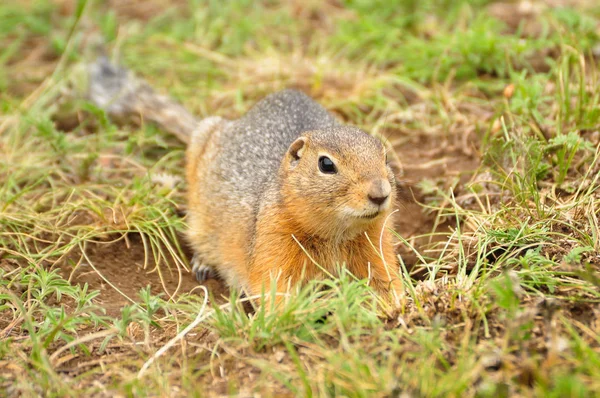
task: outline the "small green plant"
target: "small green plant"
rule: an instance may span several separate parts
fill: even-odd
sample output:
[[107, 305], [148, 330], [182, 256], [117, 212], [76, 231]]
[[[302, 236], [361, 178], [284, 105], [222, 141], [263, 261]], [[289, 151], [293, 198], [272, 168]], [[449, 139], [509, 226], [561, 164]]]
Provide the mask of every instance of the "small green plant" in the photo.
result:
[[585, 253], [589, 253], [594, 251], [593, 247], [587, 246], [576, 246], [563, 257], [563, 261], [569, 264], [574, 265], [580, 264], [582, 260], [582, 255]]
[[511, 258], [507, 260], [507, 265], [513, 267], [519, 267], [516, 273], [519, 277], [523, 286], [540, 293], [540, 289], [546, 290], [551, 294], [555, 292], [555, 288], [559, 281], [555, 279], [553, 269], [557, 264], [540, 253], [541, 251], [541, 245], [535, 249], [528, 249], [525, 254], [516, 258]]
[[568, 172], [572, 168], [572, 163], [576, 154], [581, 151], [584, 152], [593, 153], [593, 147], [591, 143], [583, 139], [575, 132], [571, 132], [565, 135], [558, 135], [550, 140], [546, 150], [551, 153], [555, 153], [555, 157], [558, 168], [556, 177], [555, 178], [557, 184], [560, 185], [564, 182]]

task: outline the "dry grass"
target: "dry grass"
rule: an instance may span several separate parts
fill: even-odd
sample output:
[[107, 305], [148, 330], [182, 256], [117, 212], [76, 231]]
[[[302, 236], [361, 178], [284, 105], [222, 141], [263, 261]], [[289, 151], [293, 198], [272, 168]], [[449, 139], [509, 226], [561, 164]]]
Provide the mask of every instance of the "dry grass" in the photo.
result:
[[[251, 2], [169, 1], [81, 2], [43, 0], [2, 3], [0, 13], [0, 390], [7, 396], [189, 396], [250, 395], [385, 396], [591, 396], [600, 394], [600, 176], [600, 122], [597, 61], [600, 9], [592, 2], [410, 2]], [[389, 137], [404, 167], [404, 198], [396, 231], [406, 294], [398, 308], [384, 310], [377, 305], [369, 287], [348, 277], [313, 284], [294, 295], [283, 310], [273, 313], [260, 308], [249, 315], [235, 293], [209, 280], [210, 301], [189, 274], [189, 254], [180, 236], [184, 228], [183, 146], [153, 125], [118, 125], [82, 97], [81, 65], [97, 56], [99, 45], [162, 92], [173, 95], [195, 114], [237, 117], [268, 92], [294, 86], [312, 95], [343, 120]]]

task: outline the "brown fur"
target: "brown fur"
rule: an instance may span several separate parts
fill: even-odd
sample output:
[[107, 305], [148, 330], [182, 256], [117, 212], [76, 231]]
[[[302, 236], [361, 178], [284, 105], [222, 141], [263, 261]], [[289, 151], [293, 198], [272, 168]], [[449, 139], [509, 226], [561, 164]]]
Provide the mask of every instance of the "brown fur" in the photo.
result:
[[[330, 202], [317, 206], [306, 198], [306, 191], [302, 184], [308, 184], [319, 195], [319, 182], [307, 175], [301, 166], [293, 168], [292, 146], [283, 159], [275, 187], [265, 194], [257, 215], [255, 229], [252, 228], [252, 212], [230, 214], [225, 206], [220, 213], [210, 212], [205, 204], [207, 200], [216, 200], [219, 194], [226, 195], [227, 185], [221, 185], [222, 193], [206, 193], [215, 183], [211, 169], [220, 147], [220, 133], [227, 122], [219, 120], [193, 136], [187, 154], [187, 179], [189, 186], [188, 201], [189, 205], [190, 243], [201, 253], [212, 253], [206, 259], [229, 284], [240, 286], [250, 295], [257, 295], [270, 290], [271, 281], [276, 279], [278, 302], [290, 286], [335, 274], [337, 265], [343, 264], [358, 279], [369, 279], [369, 283], [381, 294], [389, 296], [390, 292], [399, 293], [402, 285], [398, 277], [396, 257], [389, 228], [391, 224], [384, 226], [392, 206], [373, 219], [341, 223], [337, 214], [341, 203], [359, 207], [365, 200], [369, 180], [375, 178], [393, 179], [393, 174], [386, 164], [382, 145], [381, 159], [373, 159], [374, 167], [370, 167], [369, 174], [361, 173], [369, 167], [337, 151], [336, 159], [348, 174], [352, 184], [339, 189], [327, 197]], [[304, 150], [302, 158], [305, 165], [315, 163], [325, 148], [307, 132], [299, 146]], [[392, 189], [390, 201], [394, 201], [396, 193]], [[209, 251], [205, 246], [208, 239], [212, 246]], [[207, 238], [207, 232], [215, 235]]]

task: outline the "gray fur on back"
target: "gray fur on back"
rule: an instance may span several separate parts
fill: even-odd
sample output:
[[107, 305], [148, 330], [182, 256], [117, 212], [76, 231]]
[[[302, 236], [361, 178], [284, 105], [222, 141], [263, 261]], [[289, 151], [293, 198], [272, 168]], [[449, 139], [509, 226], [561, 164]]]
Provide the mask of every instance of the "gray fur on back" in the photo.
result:
[[223, 181], [227, 181], [234, 192], [230, 192], [230, 199], [243, 198], [246, 202], [249, 198], [252, 202], [245, 204], [255, 207], [260, 196], [265, 191], [269, 181], [276, 177], [282, 160], [291, 143], [304, 132], [339, 125], [327, 110], [303, 93], [293, 90], [285, 90], [270, 95], [259, 102], [244, 116], [230, 123], [222, 134], [222, 151], [218, 163], [218, 171]]

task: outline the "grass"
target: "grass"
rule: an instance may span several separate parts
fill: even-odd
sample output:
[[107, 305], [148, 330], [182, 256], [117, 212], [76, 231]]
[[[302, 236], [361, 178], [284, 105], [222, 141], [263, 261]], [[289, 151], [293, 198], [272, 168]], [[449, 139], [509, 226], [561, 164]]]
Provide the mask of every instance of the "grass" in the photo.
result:
[[[114, 2], [87, 1], [8, 0], [0, 7], [0, 396], [126, 395], [131, 396], [295, 395], [306, 396], [600, 396], [600, 174], [598, 64], [600, 8], [584, 0], [553, 8], [535, 3], [532, 11], [487, 1], [380, 1], [308, 2], [165, 0]], [[83, 98], [82, 66], [97, 57], [99, 47], [199, 116], [239, 117], [263, 95], [288, 86], [302, 89], [347, 122], [388, 137], [404, 166], [406, 199], [396, 228], [405, 293], [398, 308], [382, 308], [367, 285], [344, 274], [339, 280], [315, 282], [290, 297], [283, 309], [269, 312], [269, 301], [250, 315], [234, 291], [221, 297], [219, 285], [209, 285], [209, 305], [189, 274], [189, 254], [181, 237], [184, 230], [183, 145], [151, 124], [118, 124]]]

